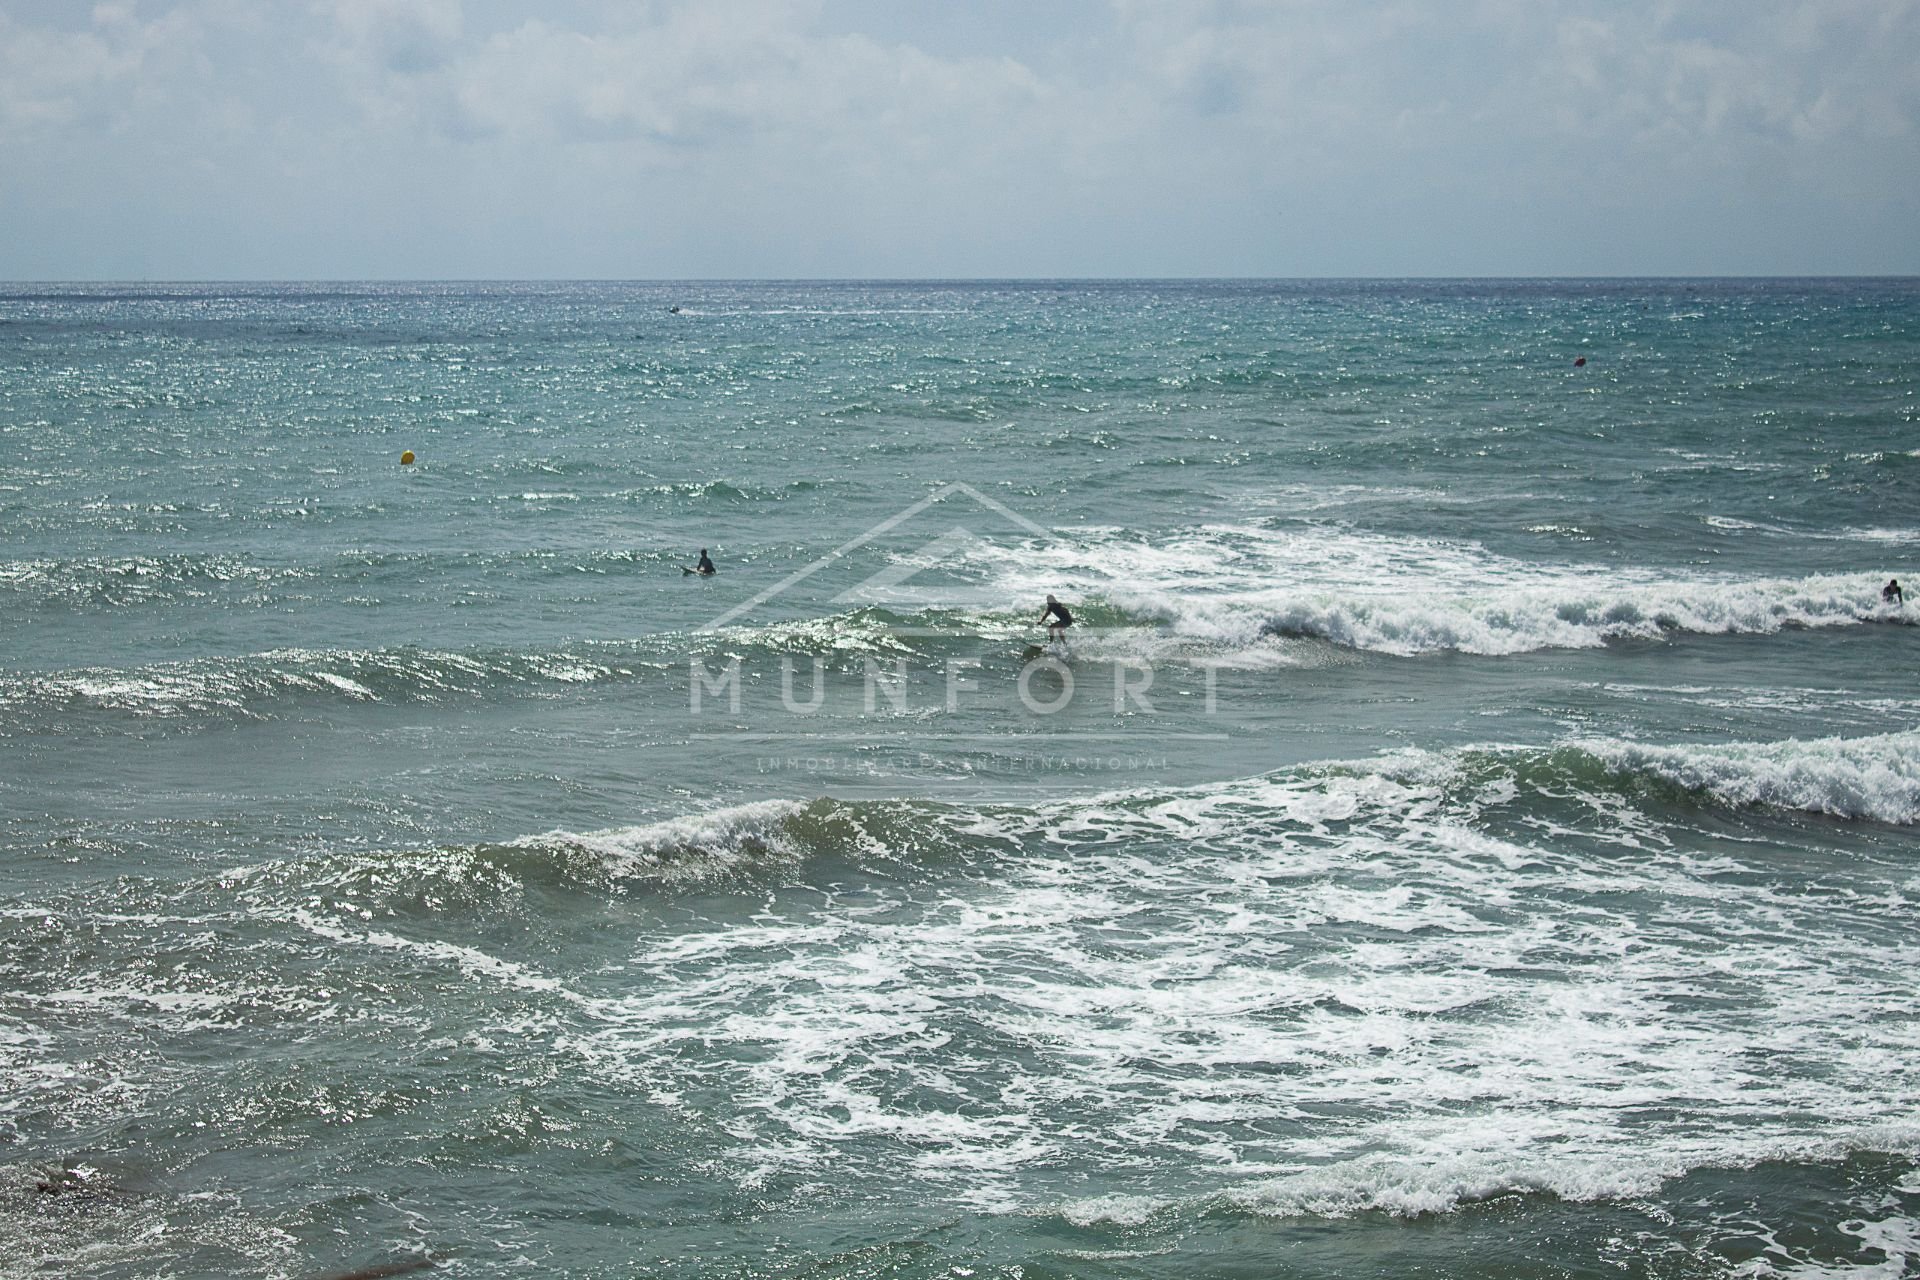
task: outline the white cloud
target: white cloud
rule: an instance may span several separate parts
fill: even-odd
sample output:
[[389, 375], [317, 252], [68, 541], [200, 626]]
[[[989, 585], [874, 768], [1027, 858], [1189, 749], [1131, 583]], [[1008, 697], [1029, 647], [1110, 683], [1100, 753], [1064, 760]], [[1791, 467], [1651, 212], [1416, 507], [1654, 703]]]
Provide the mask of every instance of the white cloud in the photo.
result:
[[135, 22], [125, 6], [97, 6], [91, 27], [77, 31], [46, 29], [13, 20], [0, 11], [0, 137], [15, 139], [64, 130], [111, 128], [116, 124], [158, 33]]
[[[917, 41], [910, 10], [888, 9], [886, 30], [860, 25], [855, 1], [508, 5], [499, 0], [329, 0], [267, 8], [229, 0], [106, 6], [65, 26], [17, 16], [0, 0], [0, 174], [0, 208], [30, 239], [13, 263], [86, 262], [86, 234], [120, 235], [181, 272], [210, 271], [242, 247], [261, 256], [233, 268], [262, 274], [1229, 273], [1920, 269], [1906, 230], [1920, 210], [1920, 5], [1914, 0], [1629, 0], [1602, 7], [1561, 1], [1116, 0], [1098, 22], [957, 34], [951, 11]], [[182, 174], [149, 205], [60, 217], [91, 192], [111, 199], [99, 173]]]

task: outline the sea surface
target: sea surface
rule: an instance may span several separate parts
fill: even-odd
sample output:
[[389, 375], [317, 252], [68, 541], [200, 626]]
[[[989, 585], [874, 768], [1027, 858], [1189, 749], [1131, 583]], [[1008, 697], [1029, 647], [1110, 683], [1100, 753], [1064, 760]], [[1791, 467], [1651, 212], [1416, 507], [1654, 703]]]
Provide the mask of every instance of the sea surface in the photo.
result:
[[[1920, 584], [1920, 281], [0, 285], [0, 1277], [308, 1277], [413, 1265], [469, 1277], [1894, 1277], [1920, 1274], [1920, 609], [1882, 602], [1890, 576]], [[1060, 644], [1037, 621], [1050, 593], [1077, 619]]]

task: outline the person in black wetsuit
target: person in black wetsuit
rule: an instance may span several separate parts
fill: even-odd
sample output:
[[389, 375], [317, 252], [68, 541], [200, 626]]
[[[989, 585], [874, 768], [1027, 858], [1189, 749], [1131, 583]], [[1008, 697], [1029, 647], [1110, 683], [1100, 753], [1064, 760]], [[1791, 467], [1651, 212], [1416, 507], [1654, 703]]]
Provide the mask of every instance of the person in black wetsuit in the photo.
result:
[[1049, 593], [1041, 621], [1048, 623], [1050, 640], [1064, 640], [1066, 629], [1072, 625], [1074, 620], [1068, 609]]
[[1882, 591], [1882, 598], [1884, 603], [1904, 605], [1904, 593], [1897, 580], [1892, 578]]
[[694, 572], [702, 576], [711, 576], [716, 573], [716, 568], [709, 557], [707, 548], [701, 548]]

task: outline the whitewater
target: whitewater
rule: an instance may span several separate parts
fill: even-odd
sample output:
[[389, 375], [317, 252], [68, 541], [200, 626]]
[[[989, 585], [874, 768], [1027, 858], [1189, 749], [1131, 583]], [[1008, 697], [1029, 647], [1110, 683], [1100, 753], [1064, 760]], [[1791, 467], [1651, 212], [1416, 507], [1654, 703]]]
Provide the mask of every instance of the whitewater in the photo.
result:
[[[318, 1277], [373, 1271], [471, 1276], [1898, 1276], [1920, 1267], [1916, 904], [1920, 904], [1920, 605], [1882, 594], [1914, 574], [1920, 290], [1906, 280], [32, 286], [0, 292], [0, 1230], [0, 1275]], [[1038, 621], [1049, 593], [1076, 617], [1062, 645]], [[720, 572], [682, 574], [704, 546]]]

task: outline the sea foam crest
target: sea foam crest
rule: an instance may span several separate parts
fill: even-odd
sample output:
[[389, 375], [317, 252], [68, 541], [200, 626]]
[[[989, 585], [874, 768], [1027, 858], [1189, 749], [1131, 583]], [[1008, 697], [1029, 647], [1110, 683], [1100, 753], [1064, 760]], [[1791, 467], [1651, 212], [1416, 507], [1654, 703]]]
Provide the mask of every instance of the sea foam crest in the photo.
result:
[[[1558, 793], [1568, 788], [1619, 790], [1639, 781], [1678, 788], [1712, 803], [1734, 807], [1761, 806], [1901, 825], [1920, 824], [1920, 730], [1878, 735], [1709, 744], [1661, 745], [1606, 738], [1570, 739], [1550, 748], [1490, 744], [1442, 751], [1403, 749], [1367, 760], [1308, 767], [1388, 779], [1411, 788], [1477, 799], [1515, 786]], [[1505, 780], [1489, 794], [1488, 784]]]
[[77, 668], [62, 672], [0, 677], [0, 709], [18, 718], [31, 709], [62, 711], [70, 706], [127, 712], [138, 716], [211, 715], [269, 715], [279, 703], [317, 694], [363, 702], [418, 703], [458, 696], [482, 696], [497, 688], [537, 690], [549, 684], [576, 685], [631, 677], [639, 670], [660, 668], [660, 662], [645, 659], [641, 645], [587, 642], [559, 650], [524, 652], [505, 650], [461, 652], [412, 649], [342, 650], [281, 649], [236, 657], [205, 658], [128, 668]]
[[1562, 1199], [1583, 1202], [1649, 1194], [1679, 1168], [1664, 1168], [1642, 1156], [1624, 1154], [1613, 1159], [1598, 1155], [1558, 1160], [1470, 1155], [1420, 1162], [1378, 1155], [1249, 1185], [1228, 1197], [1243, 1209], [1268, 1217], [1344, 1217], [1368, 1210], [1406, 1217], [1451, 1211], [1459, 1206], [1509, 1193], [1545, 1192]]
[[1198, 641], [1212, 649], [1254, 652], [1280, 637], [1311, 637], [1351, 649], [1407, 656], [1440, 651], [1503, 655], [1553, 648], [1591, 648], [1626, 639], [1654, 639], [1675, 633], [1772, 634], [1787, 628], [1920, 621], [1920, 611], [1884, 605], [1878, 593], [1886, 578], [1876, 572], [1787, 578], [1679, 575], [1655, 569], [1537, 562], [1506, 557], [1470, 541], [1363, 534], [1341, 529], [1282, 530], [1252, 526], [1201, 526], [1146, 542], [1120, 529], [1086, 529], [1050, 544], [1020, 549], [974, 548], [973, 557], [988, 562], [1000, 598], [1027, 599], [1064, 588], [1086, 600], [1105, 600], [1132, 619], [1159, 624], [1171, 638]]
[[695, 880], [725, 875], [755, 865], [797, 858], [800, 849], [788, 825], [807, 808], [801, 802], [769, 799], [651, 823], [582, 834], [560, 830], [515, 841], [511, 848], [555, 849], [584, 854], [597, 861], [607, 874], [617, 877], [648, 877], [669, 880]]
[[1518, 586], [1475, 593], [1411, 591], [1390, 595], [1357, 592], [1275, 591], [1234, 599], [1179, 599], [1149, 592], [1122, 601], [1162, 618], [1175, 632], [1251, 645], [1271, 635], [1317, 637], [1348, 648], [1406, 656], [1449, 650], [1485, 655], [1504, 655], [1551, 648], [1595, 648], [1620, 639], [1656, 639], [1675, 632], [1703, 634], [1772, 634], [1791, 627], [1848, 625], [1875, 620], [1911, 620], [1906, 612], [1882, 607], [1875, 578], [1856, 576], [1716, 582], [1597, 581]]
[[1651, 776], [1691, 791], [1704, 792], [1731, 806], [1766, 805], [1842, 817], [1908, 825], [1920, 822], [1920, 730], [1859, 738], [1831, 738], [1701, 746], [1658, 746], [1612, 740], [1584, 741], [1573, 744], [1612, 769]]
[[[1401, 1219], [1454, 1212], [1464, 1206], [1507, 1195], [1544, 1195], [1573, 1203], [1634, 1199], [1656, 1194], [1664, 1183], [1697, 1170], [1748, 1168], [1767, 1162], [1836, 1162], [1862, 1151], [1903, 1153], [1912, 1151], [1917, 1134], [1911, 1125], [1893, 1122], [1843, 1126], [1827, 1136], [1720, 1137], [1661, 1149], [1620, 1143], [1609, 1150], [1571, 1150], [1548, 1154], [1520, 1150], [1474, 1151], [1411, 1158], [1404, 1154], [1377, 1152], [1247, 1182], [1212, 1197], [1182, 1199], [1114, 1194], [1069, 1202], [1054, 1209], [1065, 1221], [1080, 1227], [1111, 1225], [1137, 1228], [1217, 1209], [1221, 1205], [1264, 1218], [1345, 1218], [1364, 1213], [1384, 1213]], [[1906, 1244], [1915, 1237], [1899, 1229], [1887, 1233], [1891, 1243]]]

